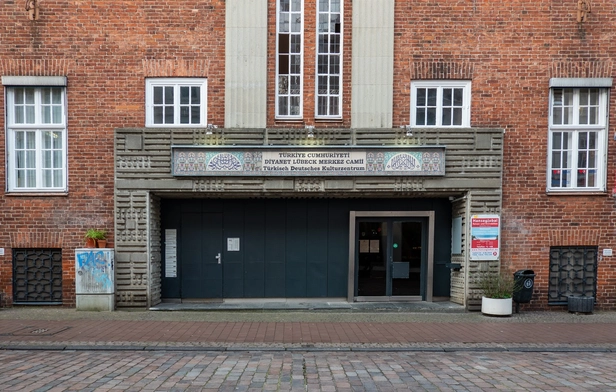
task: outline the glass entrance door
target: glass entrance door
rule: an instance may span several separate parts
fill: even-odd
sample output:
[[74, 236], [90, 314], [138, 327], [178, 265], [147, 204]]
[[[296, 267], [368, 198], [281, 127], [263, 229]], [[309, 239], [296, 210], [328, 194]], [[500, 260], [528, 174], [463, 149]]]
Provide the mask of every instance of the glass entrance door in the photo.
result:
[[372, 219], [358, 219], [357, 225], [356, 243], [357, 266], [356, 297], [362, 297], [423, 296], [425, 292], [423, 277], [426, 264], [426, 254], [423, 235], [424, 223], [422, 219], [402, 219], [392, 218], [384, 219], [380, 218]]

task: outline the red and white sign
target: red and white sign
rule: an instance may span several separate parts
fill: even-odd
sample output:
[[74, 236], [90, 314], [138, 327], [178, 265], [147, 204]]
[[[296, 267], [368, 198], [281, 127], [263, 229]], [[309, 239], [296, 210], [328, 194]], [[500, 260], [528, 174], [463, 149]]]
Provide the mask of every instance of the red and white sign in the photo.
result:
[[475, 215], [471, 217], [470, 228], [471, 239], [470, 248], [470, 260], [498, 260], [500, 252], [500, 216], [496, 215]]

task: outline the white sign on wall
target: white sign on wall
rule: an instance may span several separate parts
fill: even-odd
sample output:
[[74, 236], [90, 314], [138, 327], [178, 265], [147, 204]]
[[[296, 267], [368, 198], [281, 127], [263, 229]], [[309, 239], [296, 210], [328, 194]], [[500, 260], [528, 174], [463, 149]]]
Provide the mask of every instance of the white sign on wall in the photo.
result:
[[165, 229], [165, 277], [170, 278], [177, 278], [177, 229]]

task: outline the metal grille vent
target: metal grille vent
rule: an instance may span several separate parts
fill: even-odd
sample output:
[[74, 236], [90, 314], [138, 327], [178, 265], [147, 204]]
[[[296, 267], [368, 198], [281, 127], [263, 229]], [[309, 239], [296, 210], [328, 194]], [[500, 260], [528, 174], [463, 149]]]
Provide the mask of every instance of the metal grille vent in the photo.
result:
[[62, 304], [62, 258], [60, 249], [13, 249], [13, 302], [17, 304]]
[[568, 296], [583, 297], [594, 297], [596, 293], [597, 261], [598, 247], [552, 247], [550, 250], [550, 264], [548, 304], [558, 305], [567, 304]]

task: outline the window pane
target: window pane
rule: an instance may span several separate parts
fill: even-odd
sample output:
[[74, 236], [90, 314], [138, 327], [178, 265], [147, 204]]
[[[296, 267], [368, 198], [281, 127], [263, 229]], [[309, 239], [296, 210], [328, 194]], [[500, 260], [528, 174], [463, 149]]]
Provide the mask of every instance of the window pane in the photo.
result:
[[560, 169], [561, 167], [561, 154], [563, 154], [559, 151], [553, 151], [552, 154], [552, 168], [556, 169]]
[[289, 21], [290, 17], [288, 13], [283, 13], [279, 15], [279, 32], [290, 32], [290, 28]]
[[339, 74], [340, 72], [340, 56], [338, 55], [332, 55], [329, 57], [330, 63], [330, 74]]
[[153, 122], [155, 124], [162, 124], [163, 122], [163, 108], [162, 106], [158, 106], [153, 108], [154, 117]]
[[341, 52], [340, 49], [340, 35], [332, 35], [330, 39], [330, 53], [334, 53], [338, 54]]
[[190, 114], [189, 107], [187, 106], [183, 106], [181, 107], [180, 108], [180, 124], [189, 124]]
[[191, 103], [190, 102], [190, 88], [187, 86], [181, 86], [180, 89], [180, 104], [184, 104], [183, 105]]
[[580, 95], [579, 93], [580, 99], [579, 98], [580, 105], [582, 105], [587, 106], [589, 103], [589, 90], [587, 89], [580, 89]]
[[62, 151], [55, 150], [53, 153], [53, 165], [52, 167], [56, 169], [61, 169], [63, 165], [62, 164]]
[[597, 107], [591, 107], [589, 108], [588, 119], [588, 124], [599, 124], [599, 116], [598, 114], [599, 112]]
[[297, 34], [295, 34], [291, 36], [290, 53], [300, 53], [301, 51], [301, 35]]
[[325, 96], [319, 96], [317, 100], [318, 112], [317, 110], [318, 115], [323, 116], [328, 114], [327, 111], [327, 97]]
[[200, 87], [194, 86], [192, 87], [191, 88], [191, 103], [195, 105], [197, 105], [201, 104], [200, 97]]
[[451, 125], [452, 117], [452, 115], [451, 108], [443, 108], [442, 113], [442, 125]]
[[49, 106], [43, 106], [42, 109], [42, 122], [45, 124], [50, 124], [51, 122], [51, 107]]
[[198, 106], [192, 106], [191, 109], [191, 124], [200, 124], [200, 107]]
[[324, 13], [319, 15], [318, 32], [327, 32], [329, 27], [329, 15]]
[[455, 89], [454, 90], [454, 96], [453, 105], [456, 106], [462, 106], [463, 104], [463, 89], [461, 88], [457, 88]]
[[579, 124], [589, 124], [588, 119], [588, 108], [586, 107], [580, 107], [579, 114]]
[[41, 95], [42, 97], [42, 103], [45, 104], [50, 104], [51, 102], [51, 89], [49, 88], [43, 88], [42, 91]]
[[26, 119], [25, 123], [30, 124], [34, 124], [35, 122], [35, 107], [33, 106], [26, 106]]
[[291, 0], [291, 11], [301, 11], [301, 0]]
[[36, 133], [33, 131], [29, 131], [27, 132], [26, 133], [26, 148], [32, 150], [36, 148]]
[[554, 132], [552, 135], [552, 149], [558, 149], [561, 147], [562, 139], [562, 133], [558, 132]]
[[282, 115], [287, 115], [289, 114], [289, 110], [288, 106], [287, 97], [279, 97], [279, 108], [278, 106], [279, 114]]
[[290, 0], [279, 0], [280, 8], [281, 11], [290, 11]]
[[580, 132], [578, 139], [578, 148], [581, 149], [586, 149], [588, 146], [588, 134], [585, 132]]
[[15, 88], [14, 91], [14, 100], [15, 104], [24, 104], [24, 97], [25, 95], [24, 88]]
[[52, 147], [52, 138], [51, 136], [52, 132], [43, 132], [42, 139], [43, 149], [51, 149]]
[[52, 109], [52, 122], [55, 124], [61, 124], [62, 122], [62, 106], [53, 106]]
[[443, 89], [443, 97], [442, 101], [443, 106], [451, 106], [453, 101], [452, 96], [452, 89]]
[[436, 109], [434, 108], [428, 108], [427, 111], [427, 116], [426, 125], [436, 125]]
[[462, 108], [459, 108], [457, 107], [453, 109], [453, 120], [452, 125], [456, 125], [458, 126], [462, 125]]
[[278, 93], [281, 94], [288, 94], [288, 76], [279, 76], [279, 84], [278, 89], [279, 89]]
[[16, 124], [23, 124], [24, 122], [24, 107], [22, 106], [15, 106], [14, 117], [15, 115], [14, 122]]
[[300, 97], [294, 96], [290, 98], [290, 114], [293, 115], [299, 115], [300, 113], [299, 107], [300, 103], [299, 98]]
[[416, 106], [426, 106], [426, 89], [421, 88], [418, 88], [417, 91], [417, 102]]
[[26, 158], [25, 163], [25, 167], [30, 168], [35, 168], [36, 166], [36, 156], [34, 151], [27, 151], [25, 157]]
[[426, 125], [426, 121], [425, 119], [426, 115], [425, 112], [425, 108], [417, 108], [416, 113], [416, 125]]
[[54, 175], [54, 180], [53, 178], [54, 183], [54, 187], [62, 187], [64, 186], [63, 181], [63, 175], [62, 177], [63, 171], [61, 170], [55, 170], [53, 171]]
[[300, 77], [298, 76], [295, 76], [291, 77], [291, 94], [295, 94], [296, 95], [300, 93]]
[[42, 171], [43, 181], [43, 186], [46, 187], [51, 187], [53, 186], [53, 182], [52, 174], [53, 174], [51, 170], [44, 170]]
[[597, 149], [598, 143], [599, 132], [589, 132], [588, 135], [588, 147], [591, 149]]
[[167, 104], [173, 104], [174, 102], [174, 87], [172, 86], [165, 86], [164, 89], [164, 103]]
[[339, 92], [339, 77], [337, 76], [333, 76], [328, 80], [330, 80], [330, 84], [329, 93], [332, 94], [338, 94]]
[[60, 88], [53, 88], [51, 89], [52, 95], [52, 104], [57, 104], [55, 105], [62, 104], [62, 89]]
[[44, 150], [42, 155], [43, 159], [42, 166], [44, 168], [51, 168], [52, 166], [52, 154], [50, 150]]
[[427, 89], [427, 105], [430, 106], [436, 106], [437, 102], [437, 89]]
[[329, 1], [327, 0], [319, 0], [319, 10], [320, 12], [324, 12], [329, 10]]
[[300, 32], [301, 30], [301, 14], [299, 13], [293, 13], [290, 15], [291, 21], [291, 32]]
[[27, 104], [31, 104], [31, 105], [35, 103], [35, 89], [33, 88], [26, 88], [25, 91], [25, 103]]
[[174, 122], [174, 107], [172, 106], [166, 106], [165, 109], [164, 118], [165, 116], [165, 124], [173, 124]]
[[154, 87], [153, 91], [154, 93], [154, 98], [153, 96], [154, 101], [153, 101], [155, 105], [159, 105], [163, 103], [163, 88], [161, 87]]
[[337, 97], [330, 97], [330, 115], [338, 115], [339, 113], [339, 98]]

